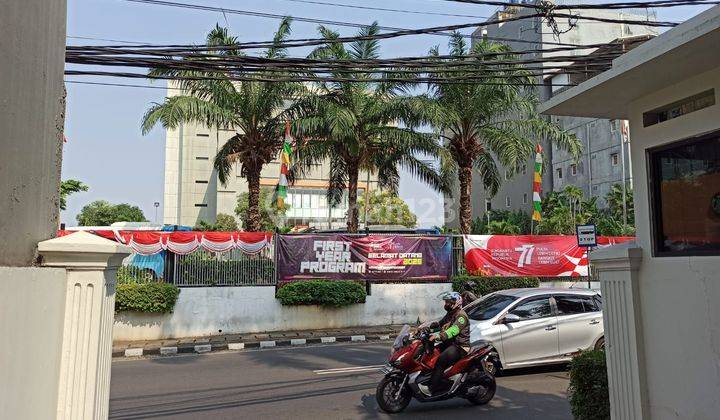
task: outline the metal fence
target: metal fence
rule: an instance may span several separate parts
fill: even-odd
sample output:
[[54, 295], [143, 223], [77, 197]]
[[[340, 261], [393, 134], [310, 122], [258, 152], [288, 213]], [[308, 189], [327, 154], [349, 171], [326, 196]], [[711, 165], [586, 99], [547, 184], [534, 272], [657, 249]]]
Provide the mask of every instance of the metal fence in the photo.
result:
[[273, 245], [270, 245], [257, 254], [248, 255], [237, 249], [220, 253], [214, 253], [203, 250], [199, 250], [187, 255], [180, 255], [169, 253], [166, 259], [165, 281], [181, 287], [218, 286], [252, 286], [275, 285], [276, 281]]

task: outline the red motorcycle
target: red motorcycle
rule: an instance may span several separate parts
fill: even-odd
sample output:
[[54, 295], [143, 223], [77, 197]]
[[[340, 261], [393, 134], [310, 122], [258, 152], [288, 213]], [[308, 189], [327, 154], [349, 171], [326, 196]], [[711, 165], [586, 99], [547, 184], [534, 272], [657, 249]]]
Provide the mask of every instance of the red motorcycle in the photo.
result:
[[449, 383], [446, 389], [437, 391], [432, 395], [427, 395], [421, 391], [418, 385], [428, 385], [433, 368], [441, 352], [430, 339], [430, 334], [421, 327], [415, 335], [410, 334], [410, 327], [405, 325], [394, 342], [388, 362], [382, 370], [385, 375], [376, 389], [376, 399], [380, 408], [387, 413], [399, 413], [408, 406], [413, 397], [421, 402], [428, 402], [444, 400], [456, 397], [464, 398], [477, 405], [487, 404], [494, 396], [496, 389], [495, 377], [489, 373], [488, 366], [495, 362], [496, 355], [490, 343], [485, 341], [474, 343], [469, 353], [445, 371], [445, 378]]

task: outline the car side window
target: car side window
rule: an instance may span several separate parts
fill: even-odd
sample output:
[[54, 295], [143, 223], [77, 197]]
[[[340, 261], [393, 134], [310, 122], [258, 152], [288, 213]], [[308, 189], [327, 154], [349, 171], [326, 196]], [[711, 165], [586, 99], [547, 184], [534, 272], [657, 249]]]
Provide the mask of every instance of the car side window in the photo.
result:
[[555, 299], [559, 315], [567, 315], [583, 313], [585, 312], [583, 301], [581, 296], [564, 296], [554, 296]]
[[593, 297], [589, 296], [582, 296], [581, 299], [582, 300], [585, 312], [599, 312], [600, 310], [600, 306], [598, 306], [596, 301]]
[[522, 302], [508, 312], [519, 317], [523, 320], [529, 320], [547, 317], [552, 315], [552, 310], [550, 304], [549, 297], [543, 296], [544, 297], [531, 298]]

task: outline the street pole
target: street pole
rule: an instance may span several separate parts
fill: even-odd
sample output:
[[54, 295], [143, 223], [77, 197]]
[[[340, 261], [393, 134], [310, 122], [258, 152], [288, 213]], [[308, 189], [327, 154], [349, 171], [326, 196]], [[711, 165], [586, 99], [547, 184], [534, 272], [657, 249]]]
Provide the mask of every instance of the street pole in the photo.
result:
[[369, 192], [370, 184], [370, 172], [368, 169], [367, 173], [365, 190], [364, 195], [365, 193], [364, 214], [364, 223], [366, 230], [368, 227], [368, 209], [370, 196]]

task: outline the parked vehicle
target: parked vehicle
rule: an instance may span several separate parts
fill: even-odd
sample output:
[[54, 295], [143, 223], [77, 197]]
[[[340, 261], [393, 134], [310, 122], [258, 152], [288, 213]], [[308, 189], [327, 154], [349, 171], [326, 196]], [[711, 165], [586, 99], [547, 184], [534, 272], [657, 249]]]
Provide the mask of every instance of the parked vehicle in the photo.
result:
[[498, 359], [491, 373], [496, 374], [498, 369], [509, 369], [550, 364], [564, 363], [570, 361], [573, 354], [585, 350], [604, 347], [604, 334], [602, 312], [602, 300], [598, 292], [592, 290], [527, 288], [500, 291], [487, 295], [464, 308], [470, 319], [471, 341], [486, 340], [492, 342], [498, 355]]
[[486, 369], [498, 362], [492, 361], [495, 354], [492, 350], [492, 344], [484, 341], [475, 343], [468, 354], [445, 371], [445, 377], [449, 382], [448, 388], [429, 397], [421, 391], [418, 385], [429, 383], [433, 368], [440, 354], [439, 348], [429, 338], [429, 333], [420, 328], [416, 334], [410, 334], [410, 328], [406, 324], [394, 342], [388, 362], [383, 369], [384, 376], [376, 389], [376, 399], [380, 408], [387, 413], [396, 413], [405, 409], [413, 398], [421, 402], [439, 401], [455, 397], [464, 398], [477, 405], [487, 404], [494, 396], [496, 388], [495, 378]]

